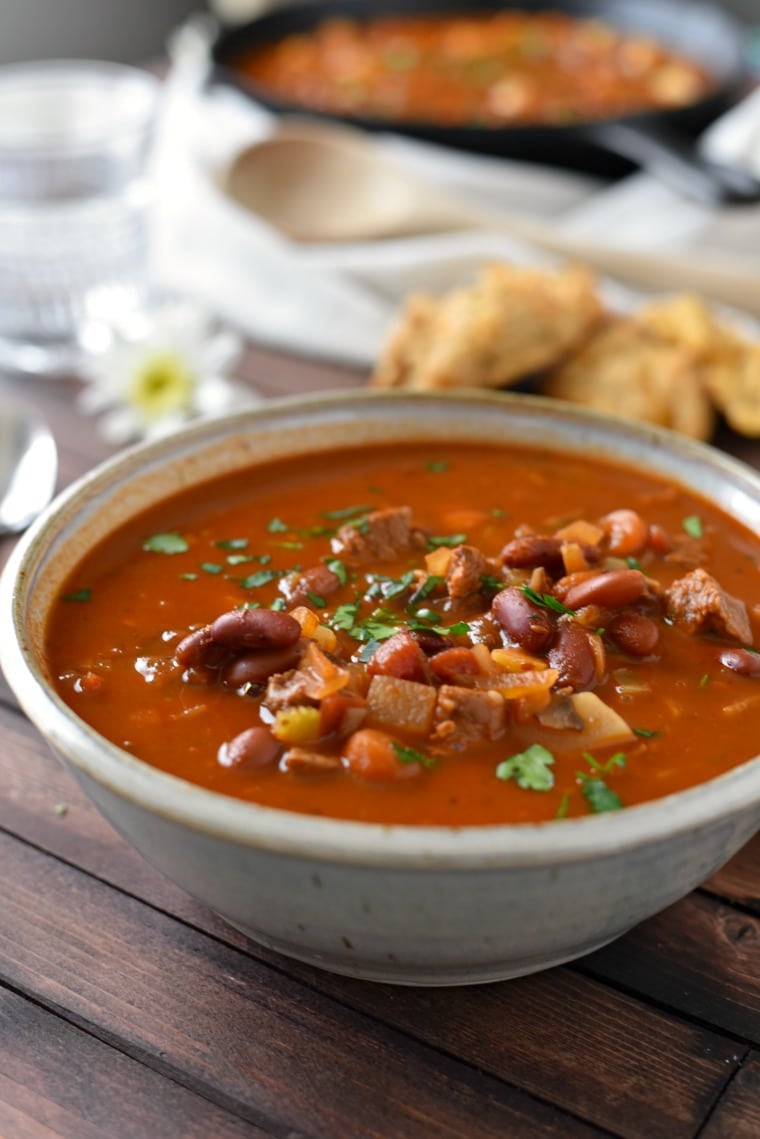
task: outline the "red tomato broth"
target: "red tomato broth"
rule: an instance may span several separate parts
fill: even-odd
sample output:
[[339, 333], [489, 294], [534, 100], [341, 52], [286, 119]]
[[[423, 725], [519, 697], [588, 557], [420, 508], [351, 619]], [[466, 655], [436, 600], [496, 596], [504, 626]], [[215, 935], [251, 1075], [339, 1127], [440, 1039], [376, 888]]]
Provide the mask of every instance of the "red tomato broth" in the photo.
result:
[[[413, 776], [388, 783], [369, 782], [343, 769], [317, 776], [284, 772], [277, 767], [223, 767], [216, 757], [222, 744], [259, 722], [256, 699], [223, 686], [187, 684], [173, 659], [174, 647], [187, 632], [248, 601], [269, 607], [278, 595], [277, 580], [243, 589], [241, 576], [311, 566], [332, 555], [329, 535], [304, 537], [302, 532], [326, 523], [325, 512], [361, 504], [381, 508], [409, 504], [416, 524], [434, 535], [451, 533], [451, 522], [471, 521], [467, 540], [494, 558], [522, 523], [541, 531], [578, 517], [594, 520], [619, 507], [631, 507], [672, 534], [681, 532], [684, 517], [700, 517], [708, 568], [727, 592], [746, 601], [755, 633], [760, 602], [760, 542], [739, 524], [693, 494], [634, 470], [575, 457], [477, 445], [404, 444], [351, 450], [283, 460], [182, 493], [122, 527], [78, 567], [53, 610], [46, 639], [49, 667], [64, 701], [100, 733], [152, 765], [215, 791], [296, 812], [386, 823], [468, 825], [549, 820], [561, 812], [574, 816], [590, 812], [577, 773], [596, 774], [580, 752], [554, 749], [554, 788], [538, 792], [495, 777], [496, 766], [536, 740], [533, 722], [511, 725], [503, 737], [442, 756]], [[760, 680], [724, 669], [717, 658], [729, 641], [663, 624], [656, 658], [633, 661], [610, 652], [608, 675], [595, 690], [636, 729], [657, 734], [593, 753], [601, 764], [622, 749], [626, 762], [601, 776], [626, 807], [703, 782], [754, 756], [760, 740]], [[185, 553], [163, 554], [142, 549], [145, 539], [160, 532], [179, 532], [189, 545]], [[615, 691], [614, 670], [626, 668], [651, 690], [632, 695]], [[398, 578], [421, 559], [406, 552], [396, 560], [369, 569]], [[356, 594], [349, 581], [317, 613], [321, 620]], [[661, 562], [655, 573], [666, 584], [684, 573], [683, 567]], [[229, 539], [247, 539], [245, 550], [218, 547]], [[425, 752], [425, 742], [399, 734], [399, 741]], [[265, 557], [230, 566], [226, 557]]]
[[234, 62], [235, 69], [271, 94], [311, 109], [346, 115], [453, 125], [558, 124], [686, 105], [708, 94], [714, 82], [695, 62], [664, 47], [647, 35], [618, 31], [598, 21], [552, 12], [532, 13], [510, 10], [489, 13], [393, 16], [363, 20], [334, 19], [241, 54]]

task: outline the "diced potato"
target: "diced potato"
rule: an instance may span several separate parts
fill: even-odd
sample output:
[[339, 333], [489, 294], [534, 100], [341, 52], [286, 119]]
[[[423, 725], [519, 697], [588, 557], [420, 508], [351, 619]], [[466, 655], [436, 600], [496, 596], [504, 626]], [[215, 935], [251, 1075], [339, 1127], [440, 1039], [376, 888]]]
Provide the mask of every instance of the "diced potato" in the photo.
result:
[[562, 543], [561, 552], [562, 558], [566, 574], [571, 574], [589, 569], [589, 564], [581, 547], [577, 542], [570, 541]]
[[385, 675], [373, 676], [367, 695], [369, 717], [372, 723], [403, 731], [414, 735], [425, 736], [431, 732], [437, 691], [429, 685]]
[[555, 536], [566, 542], [583, 543], [598, 547], [604, 536], [604, 531], [598, 526], [583, 519], [579, 519], [555, 531]]
[[593, 692], [583, 692], [570, 695], [575, 710], [583, 722], [583, 728], [580, 735], [576, 735], [576, 744], [587, 750], [596, 747], [623, 745], [635, 738], [633, 731], [625, 720]]
[[548, 668], [547, 662], [542, 658], [534, 657], [518, 647], [507, 647], [492, 650], [490, 654], [491, 661], [500, 670], [508, 672], [520, 672], [544, 670]]
[[446, 547], [441, 546], [425, 555], [425, 560], [427, 571], [430, 575], [445, 577], [451, 557], [451, 549]]
[[301, 745], [315, 742], [319, 738], [321, 718], [319, 709], [311, 706], [303, 705], [280, 709], [276, 714], [271, 730], [273, 735], [280, 741], [288, 744]]

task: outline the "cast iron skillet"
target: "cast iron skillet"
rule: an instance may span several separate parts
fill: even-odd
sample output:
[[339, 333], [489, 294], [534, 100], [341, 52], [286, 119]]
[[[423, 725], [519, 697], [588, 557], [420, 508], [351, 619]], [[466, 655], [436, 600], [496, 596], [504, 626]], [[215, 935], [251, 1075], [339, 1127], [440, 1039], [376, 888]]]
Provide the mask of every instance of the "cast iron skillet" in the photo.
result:
[[714, 77], [714, 87], [706, 96], [682, 108], [568, 125], [513, 126], [490, 128], [474, 126], [439, 126], [429, 123], [373, 119], [359, 116], [344, 120], [369, 130], [392, 130], [461, 149], [577, 168], [612, 177], [640, 165], [694, 197], [713, 203], [760, 200], [760, 182], [743, 172], [709, 163], [698, 156], [691, 142], [697, 133], [736, 99], [746, 79], [739, 26], [719, 7], [696, 0], [506, 0], [502, 4], [487, 0], [470, 5], [462, 0], [316, 0], [310, 3], [273, 10], [241, 26], [221, 30], [212, 49], [213, 79], [233, 84], [277, 113], [304, 112], [305, 107], [271, 96], [236, 71], [235, 62], [248, 49], [261, 47], [294, 32], [303, 32], [334, 16], [366, 20], [375, 16], [466, 12], [511, 8], [532, 11], [546, 9], [593, 17], [621, 29], [647, 33], [666, 45], [696, 60]]

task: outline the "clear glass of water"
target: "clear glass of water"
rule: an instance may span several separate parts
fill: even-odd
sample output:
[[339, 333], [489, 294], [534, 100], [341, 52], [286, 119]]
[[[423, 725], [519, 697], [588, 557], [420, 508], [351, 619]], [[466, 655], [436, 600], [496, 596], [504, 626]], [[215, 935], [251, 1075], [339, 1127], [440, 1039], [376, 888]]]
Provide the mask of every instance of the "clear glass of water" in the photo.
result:
[[149, 161], [162, 85], [149, 74], [123, 65], [84, 61], [53, 61], [0, 67], [0, 368], [23, 373], [49, 374], [76, 371], [85, 356], [107, 349], [115, 327], [146, 307], [150, 288], [150, 198]]

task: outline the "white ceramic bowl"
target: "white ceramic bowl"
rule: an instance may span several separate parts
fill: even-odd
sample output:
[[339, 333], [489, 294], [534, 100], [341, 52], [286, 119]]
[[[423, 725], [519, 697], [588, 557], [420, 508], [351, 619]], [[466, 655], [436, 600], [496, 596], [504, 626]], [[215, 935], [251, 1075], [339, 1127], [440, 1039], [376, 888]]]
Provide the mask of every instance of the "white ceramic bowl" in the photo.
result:
[[521, 442], [641, 464], [703, 494], [760, 534], [760, 476], [709, 448], [655, 430], [639, 429], [528, 397], [479, 394], [439, 398], [363, 393], [273, 403], [241, 416], [199, 425], [158, 443], [134, 449], [97, 469], [62, 494], [17, 547], [0, 584], [0, 663], [24, 710], [109, 820], [154, 866], [254, 939], [274, 949], [337, 972], [390, 982], [439, 985], [492, 981], [535, 971], [592, 951], [688, 892], [724, 863], [760, 826], [760, 758], [690, 790], [618, 813], [534, 825], [445, 828], [386, 826], [309, 817], [251, 804], [207, 791], [152, 768], [108, 742], [77, 718], [55, 693], [45, 669], [43, 642], [47, 616], [66, 575], [87, 551], [121, 521], [183, 486], [295, 451], [329, 452], [341, 444], [421, 438]]

